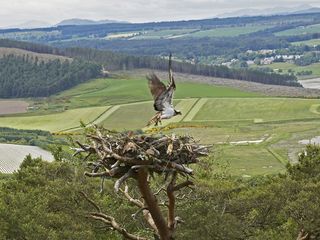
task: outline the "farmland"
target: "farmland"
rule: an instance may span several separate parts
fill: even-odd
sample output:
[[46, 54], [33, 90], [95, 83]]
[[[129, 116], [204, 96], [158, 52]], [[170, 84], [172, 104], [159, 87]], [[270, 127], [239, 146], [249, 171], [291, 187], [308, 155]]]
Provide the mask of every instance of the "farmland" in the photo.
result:
[[27, 108], [29, 104], [25, 101], [19, 100], [0, 100], [0, 116], [2, 115], [19, 113], [23, 113], [27, 111]]
[[32, 58], [38, 58], [38, 60], [46, 62], [58, 59], [62, 61], [69, 60], [67, 61], [71, 61], [72, 59], [67, 57], [51, 54], [36, 53], [31, 51], [24, 50], [16, 48], [8, 48], [0, 47], [0, 58], [4, 56], [12, 54], [13, 55], [22, 57], [24, 56], [28, 56]]
[[82, 121], [86, 124], [91, 123], [107, 110], [108, 107], [94, 107], [92, 108], [84, 108], [71, 110], [67, 110], [63, 112], [54, 113], [48, 114], [44, 114], [32, 116], [16, 116], [0, 117], [0, 125], [3, 127], [7, 127], [21, 129], [38, 129], [42, 130], [53, 131], [51, 132], [66, 130], [72, 128], [76, 128], [80, 126], [80, 121]]
[[53, 161], [53, 156], [47, 151], [40, 149], [42, 148], [31, 146], [26, 146], [10, 144], [0, 144], [0, 153], [1, 151], [0, 160], [0, 172], [5, 173], [11, 173], [19, 169], [19, 167], [23, 160], [25, 156], [29, 154], [33, 157], [41, 157], [46, 160], [49, 161]]
[[247, 34], [255, 32], [266, 29], [272, 27], [272, 25], [246, 25], [248, 26], [234, 27], [226, 27], [213, 29], [195, 32], [187, 35], [189, 37], [199, 38], [204, 37], [233, 37], [245, 34]]
[[159, 39], [182, 38], [180, 37], [187, 38], [191, 38], [214, 37], [231, 37], [238, 36], [243, 34], [247, 34], [268, 28], [273, 26], [271, 25], [247, 25], [245, 26], [233, 26], [216, 28], [207, 30], [203, 30], [195, 28], [177, 29], [156, 30], [148, 31], [137, 33], [132, 33], [128, 32], [127, 34], [110, 35], [109, 38], [114, 38], [118, 37], [120, 38], [126, 36], [130, 39], [138, 40], [153, 39]]
[[[306, 71], [312, 71], [312, 75], [309, 75], [306, 77], [311, 78], [315, 78], [320, 77], [320, 63], [315, 63], [310, 65], [304, 66], [299, 66], [292, 63], [274, 63], [265, 66], [273, 69], [277, 72], [281, 69], [283, 73], [290, 73], [289, 71], [297, 73], [297, 72]], [[250, 67], [252, 67], [254, 68], [258, 66], [254, 65]]]
[[[53, 132], [65, 132], [80, 131], [80, 120], [86, 124], [95, 123], [114, 130], [134, 130], [141, 129], [145, 131], [182, 134], [189, 134], [207, 144], [215, 144], [212, 155], [208, 161], [213, 161], [227, 168], [229, 173], [246, 177], [263, 174], [273, 174], [283, 171], [286, 161], [296, 161], [297, 154], [303, 147], [298, 141], [320, 135], [320, 103], [318, 99], [268, 97], [260, 93], [250, 92], [250, 87], [241, 87], [241, 83], [235, 81], [202, 77], [198, 79], [191, 75], [176, 74], [177, 86], [174, 104], [183, 114], [164, 122], [157, 130], [145, 127], [148, 121], [154, 114], [152, 99], [148, 88], [144, 70], [134, 72], [119, 72], [110, 78], [92, 80], [55, 95], [47, 99], [34, 100], [31, 104], [34, 109], [24, 114], [0, 117], [0, 125], [4, 127], [47, 130]], [[162, 80], [167, 78], [167, 73], [157, 72]], [[283, 64], [275, 67], [289, 68], [291, 66]], [[254, 87], [263, 89], [264, 85], [260, 84]], [[294, 88], [289, 88], [285, 92], [294, 92]], [[307, 93], [306, 89], [298, 89]], [[274, 95], [279, 95], [280, 91]]]
[[32, 103], [40, 109], [24, 115], [5, 117], [0, 117], [0, 125], [16, 128], [48, 130], [52, 132], [79, 131], [80, 120], [87, 124], [95, 123], [114, 130], [132, 130], [141, 129], [145, 131], [182, 134], [189, 134], [207, 144], [215, 144], [212, 155], [207, 161], [214, 161], [224, 168], [216, 171], [222, 171], [226, 168], [230, 174], [246, 177], [264, 174], [273, 174], [283, 171], [287, 161], [296, 161], [297, 154], [303, 147], [298, 141], [320, 135], [320, 102], [316, 99], [266, 97], [255, 93], [251, 93], [228, 87], [179, 81], [174, 104], [184, 114], [164, 122], [157, 130], [145, 127], [147, 122], [154, 113], [150, 94], [147, 87], [146, 80], [138, 76], [128, 77], [122, 75], [106, 79], [97, 79], [82, 84], [47, 99]]
[[320, 24], [314, 24], [316, 25], [301, 26], [296, 28], [283, 31], [279, 32], [276, 33], [276, 36], [283, 36], [300, 35], [307, 34], [318, 33], [320, 30]]
[[320, 39], [313, 39], [309, 40], [303, 41], [294, 42], [291, 44], [299, 46], [300, 45], [315, 46], [320, 45]]

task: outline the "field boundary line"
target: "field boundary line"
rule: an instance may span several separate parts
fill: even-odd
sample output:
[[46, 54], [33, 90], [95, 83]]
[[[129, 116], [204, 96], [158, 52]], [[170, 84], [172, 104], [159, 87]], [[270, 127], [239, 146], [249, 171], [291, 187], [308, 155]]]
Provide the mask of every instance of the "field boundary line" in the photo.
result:
[[208, 98], [202, 98], [198, 100], [192, 107], [188, 114], [184, 117], [183, 121], [185, 122], [189, 122], [193, 120], [193, 119], [199, 111], [208, 100]]
[[276, 158], [279, 162], [285, 166], [288, 164], [288, 161], [284, 159], [277, 153], [269, 147], [266, 148], [269, 153], [275, 157], [273, 158]]
[[99, 116], [93, 121], [92, 122], [91, 124], [98, 124], [105, 120], [106, 119], [121, 107], [120, 105], [117, 105], [109, 107], [106, 111]]

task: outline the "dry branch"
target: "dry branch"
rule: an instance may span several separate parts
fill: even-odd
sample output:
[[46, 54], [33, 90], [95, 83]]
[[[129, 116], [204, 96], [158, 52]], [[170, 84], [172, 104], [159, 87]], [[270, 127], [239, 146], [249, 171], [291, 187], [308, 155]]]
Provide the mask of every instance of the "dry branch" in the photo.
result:
[[[87, 142], [92, 144], [84, 144], [77, 142], [80, 147], [75, 149], [76, 154], [84, 152], [96, 157], [96, 162], [87, 165], [92, 170], [84, 174], [89, 177], [103, 177], [115, 179], [114, 188], [116, 192], [120, 191], [129, 202], [139, 208], [135, 216], [142, 211], [145, 220], [153, 231], [160, 239], [167, 240], [174, 239], [174, 233], [176, 229], [177, 223], [182, 222], [179, 218], [175, 216], [175, 207], [176, 197], [175, 192], [194, 184], [189, 178], [193, 175], [193, 171], [188, 165], [197, 163], [200, 157], [207, 156], [209, 147], [201, 145], [192, 138], [188, 136], [182, 136], [178, 137], [174, 135], [169, 136], [161, 135], [154, 136], [148, 135], [134, 135], [131, 131], [129, 134], [125, 133], [112, 133], [109, 131], [95, 127], [94, 133], [87, 135]], [[137, 239], [136, 236], [129, 234], [117, 224], [113, 218], [98, 211], [98, 213], [90, 213], [92, 218], [103, 222], [120, 232], [123, 236], [129, 239]], [[128, 189], [128, 184], [122, 191], [121, 186], [126, 183], [129, 178], [135, 179], [142, 199], [136, 199], [130, 196]], [[162, 186], [160, 190], [153, 191], [149, 182], [154, 174], [158, 174], [166, 183]], [[167, 206], [168, 213], [167, 218], [164, 217], [161, 208], [163, 206]], [[166, 200], [159, 202], [160, 196], [164, 191]], [[183, 182], [179, 178], [184, 178]]]

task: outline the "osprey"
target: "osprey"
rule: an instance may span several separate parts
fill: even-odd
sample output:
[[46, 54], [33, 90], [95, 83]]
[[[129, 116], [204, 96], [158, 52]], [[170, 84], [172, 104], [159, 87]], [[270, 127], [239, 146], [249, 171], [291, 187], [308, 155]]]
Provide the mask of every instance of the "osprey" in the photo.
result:
[[154, 74], [149, 75], [151, 76], [147, 76], [149, 87], [154, 99], [154, 110], [158, 111], [156, 115], [150, 119], [147, 125], [148, 126], [154, 123], [156, 127], [162, 119], [169, 119], [177, 115], [181, 115], [181, 112], [173, 108], [173, 95], [176, 88], [175, 82], [173, 77], [172, 68], [172, 63], [171, 59], [172, 55], [170, 53], [169, 60], [169, 82], [167, 87], [162, 81], [161, 83], [160, 79]]

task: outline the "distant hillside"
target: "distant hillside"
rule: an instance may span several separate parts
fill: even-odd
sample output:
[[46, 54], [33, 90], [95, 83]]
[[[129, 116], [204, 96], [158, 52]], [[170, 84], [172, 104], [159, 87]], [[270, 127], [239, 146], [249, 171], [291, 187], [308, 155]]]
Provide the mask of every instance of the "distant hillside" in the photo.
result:
[[63, 61], [67, 60], [71, 61], [73, 59], [71, 58], [70, 58], [58, 55], [42, 53], [38, 53], [21, 49], [17, 48], [11, 48], [1, 47], [0, 45], [0, 58], [4, 57], [5, 56], [11, 55], [23, 57], [24, 56], [29, 56], [29, 57], [34, 59], [36, 58], [40, 61], [48, 62], [54, 60], [59, 59], [57, 60]]
[[82, 19], [74, 18], [72, 19], [67, 19], [60, 22], [55, 25], [57, 26], [74, 25], [93, 25], [100, 24], [117, 23], [129, 23], [125, 21], [111, 20], [105, 19], [107, 20], [102, 20], [94, 21], [96, 20]]
[[239, 17], [258, 16], [264, 16], [279, 15], [298, 14], [315, 13], [320, 11], [316, 11], [317, 8], [313, 8], [312, 6], [307, 4], [303, 4], [295, 7], [279, 7], [279, 6], [271, 8], [261, 9], [252, 8], [242, 9], [236, 11], [225, 13], [218, 15], [218, 17], [228, 18], [231, 17]]
[[[159, 57], [132, 55], [107, 51], [92, 49], [77, 48], [71, 47], [63, 49], [58, 49], [48, 46], [31, 43], [7, 40], [0, 40], [0, 47], [4, 45], [8, 47], [20, 48], [34, 51], [40, 53], [46, 53], [57, 54], [70, 57], [76, 60], [79, 59], [85, 62], [88, 62], [89, 67], [91, 62], [103, 66], [107, 70], [123, 70], [145, 68], [161, 70], [167, 70], [168, 66], [168, 60]], [[228, 78], [262, 83], [267, 84], [294, 86], [301, 86], [297, 81], [296, 76], [287, 75], [283, 75], [272, 73], [265, 73], [248, 69], [233, 69], [223, 66], [214, 66], [199, 64], [194, 64], [186, 62], [177, 62], [175, 64], [175, 71], [183, 73], [207, 76]]]

